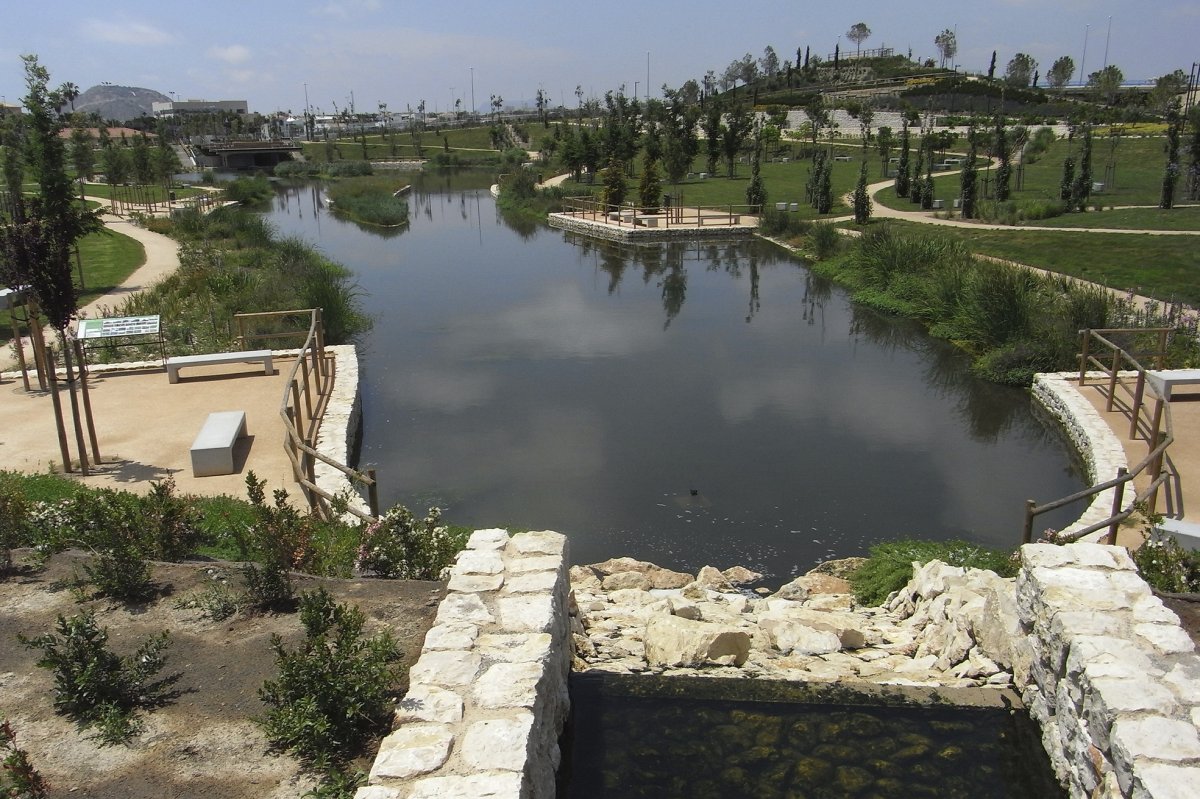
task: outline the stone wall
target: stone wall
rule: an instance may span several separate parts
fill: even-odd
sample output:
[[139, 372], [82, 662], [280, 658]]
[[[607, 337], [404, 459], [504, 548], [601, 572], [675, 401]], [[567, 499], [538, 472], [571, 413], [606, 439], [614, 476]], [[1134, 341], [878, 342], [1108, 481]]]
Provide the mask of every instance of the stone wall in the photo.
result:
[[1021, 547], [1022, 567], [1016, 585], [1020, 622], [1032, 649], [1029, 683], [1024, 690], [1024, 701], [1041, 728], [1044, 746], [1058, 775], [1073, 797], [1155, 799], [1198, 796], [1200, 785], [1200, 661], [1190, 637], [1139, 576], [1125, 548], [1090, 544], [1054, 545], [1040, 544]]
[[[1122, 444], [1099, 413], [1077, 387], [1078, 372], [1037, 374], [1032, 389], [1033, 396], [1058, 422], [1085, 462], [1090, 484], [1095, 485], [1115, 478], [1119, 468], [1129, 466]], [[1067, 535], [1109, 518], [1112, 512], [1114, 489], [1109, 489], [1095, 495], [1088, 507], [1077, 521], [1060, 532]], [[1085, 536], [1085, 541], [1097, 541], [1106, 533], [1107, 528]], [[1102, 372], [1089, 373], [1089, 378], [1099, 380], [1105, 377]], [[1034, 529], [1035, 538], [1042, 531]]]
[[[327, 401], [315, 447], [319, 452], [337, 462], [349, 465], [361, 418], [361, 401], [358, 389], [359, 373], [356, 350], [353, 345], [330, 345], [324, 349], [333, 356], [336, 372], [331, 394]], [[344, 473], [319, 460], [314, 467], [317, 486], [334, 496], [346, 496], [353, 507], [363, 513], [369, 513], [369, 505]]]
[[409, 672], [410, 688], [397, 708], [395, 730], [383, 740], [367, 786], [359, 789], [355, 799], [553, 799], [560, 756], [558, 741], [569, 707], [567, 682], [571, 655], [567, 608], [569, 588], [565, 536], [548, 531], [510, 535], [502, 529], [476, 531], [451, 570], [447, 590], [418, 660]]
[[752, 235], [757, 229], [757, 225], [736, 224], [738, 225], [714, 224], [701, 227], [685, 226], [654, 228], [628, 225], [620, 226], [580, 219], [564, 213], [553, 213], [548, 215], [547, 222], [552, 227], [583, 234], [591, 237], [619, 241], [636, 241], [653, 242], [675, 240], [701, 240], [735, 238], [744, 238]]

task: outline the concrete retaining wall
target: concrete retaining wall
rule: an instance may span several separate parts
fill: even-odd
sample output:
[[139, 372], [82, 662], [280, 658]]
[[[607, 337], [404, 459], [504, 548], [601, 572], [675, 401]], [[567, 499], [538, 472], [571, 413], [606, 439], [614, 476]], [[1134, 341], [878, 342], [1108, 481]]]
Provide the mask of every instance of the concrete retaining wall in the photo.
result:
[[565, 535], [539, 531], [510, 536], [505, 530], [477, 530], [451, 570], [447, 592], [416, 664], [410, 669], [410, 686], [396, 713], [396, 728], [382, 743], [367, 786], [359, 789], [355, 799], [554, 799], [556, 773], [560, 760], [558, 741], [569, 707], [567, 684], [571, 655], [568, 615], [569, 584]]
[[[359, 391], [359, 371], [356, 350], [353, 345], [333, 345], [325, 347], [326, 352], [333, 355], [336, 372], [331, 394], [328, 399], [315, 445], [317, 451], [339, 463], [349, 465], [361, 417], [361, 401]], [[331, 495], [347, 497], [350, 505], [363, 513], [369, 513], [368, 505], [344, 473], [318, 460], [314, 467], [316, 484]]]

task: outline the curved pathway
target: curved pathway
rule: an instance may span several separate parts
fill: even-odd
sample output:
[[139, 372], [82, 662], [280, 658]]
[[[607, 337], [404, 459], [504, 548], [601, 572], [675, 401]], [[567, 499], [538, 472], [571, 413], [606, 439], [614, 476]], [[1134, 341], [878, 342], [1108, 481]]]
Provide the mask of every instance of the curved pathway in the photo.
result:
[[[104, 218], [105, 227], [113, 231], [130, 237], [142, 244], [145, 252], [145, 262], [114, 289], [79, 308], [79, 317], [99, 317], [126, 297], [151, 286], [179, 268], [179, 243], [168, 236], [150, 231], [135, 224], [129, 219], [108, 214]], [[8, 371], [18, 368], [14, 349], [10, 344], [0, 354], [0, 371]], [[29, 339], [25, 338], [23, 342], [27, 359], [31, 350]], [[46, 336], [49, 341], [52, 330], [46, 327]]]

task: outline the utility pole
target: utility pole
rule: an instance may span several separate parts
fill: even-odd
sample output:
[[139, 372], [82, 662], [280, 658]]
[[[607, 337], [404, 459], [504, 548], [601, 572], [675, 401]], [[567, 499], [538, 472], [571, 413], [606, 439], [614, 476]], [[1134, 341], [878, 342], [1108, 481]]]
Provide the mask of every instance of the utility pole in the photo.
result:
[[471, 66], [470, 71], [471, 99], [471, 114], [473, 119], [476, 111], [474, 89], [474, 83], [473, 78], [474, 68]]
[[1085, 81], [1086, 73], [1085, 69], [1088, 38], [1090, 31], [1090, 24], [1085, 25], [1085, 36], [1080, 67], [1080, 80], [1079, 85], [1083, 86]]
[[1108, 18], [1107, 32], [1103, 63], [1103, 68], [1108, 67], [1108, 60], [1109, 44], [1111, 36], [1112, 18], [1111, 14]]

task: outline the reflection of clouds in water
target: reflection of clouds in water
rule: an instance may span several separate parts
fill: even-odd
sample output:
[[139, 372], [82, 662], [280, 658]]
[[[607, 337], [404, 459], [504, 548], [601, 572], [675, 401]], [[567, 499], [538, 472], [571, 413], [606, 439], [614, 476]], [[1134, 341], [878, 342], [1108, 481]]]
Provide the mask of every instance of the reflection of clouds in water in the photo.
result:
[[536, 416], [513, 414], [507, 424], [482, 430], [468, 426], [449, 431], [443, 429], [436, 431], [436, 441], [428, 440], [431, 431], [417, 428], [395, 464], [396, 478], [402, 484], [417, 486], [452, 486], [461, 493], [477, 493], [508, 489], [515, 485], [537, 487], [539, 497], [521, 499], [534, 507], [545, 508], [560, 503], [567, 508], [579, 504], [579, 497], [569, 495], [579, 486], [579, 481], [601, 473], [606, 464], [603, 420], [593, 411], [560, 408], [538, 408]]
[[396, 382], [396, 394], [403, 406], [445, 413], [456, 413], [486, 404], [494, 396], [499, 380], [494, 374], [481, 371], [469, 372], [451, 368], [443, 371], [424, 370], [406, 374]]
[[617, 357], [663, 346], [657, 321], [651, 315], [627, 316], [588, 301], [578, 284], [557, 284], [546, 288], [541, 295], [527, 302], [507, 308], [490, 317], [478, 316], [455, 320], [446, 347], [456, 357], [528, 357], [532, 358]]

